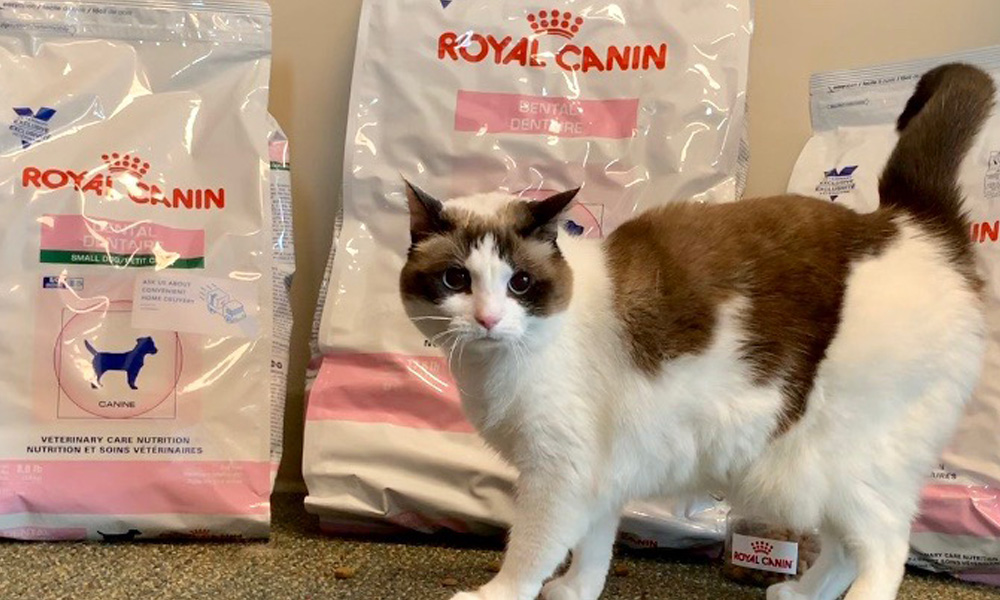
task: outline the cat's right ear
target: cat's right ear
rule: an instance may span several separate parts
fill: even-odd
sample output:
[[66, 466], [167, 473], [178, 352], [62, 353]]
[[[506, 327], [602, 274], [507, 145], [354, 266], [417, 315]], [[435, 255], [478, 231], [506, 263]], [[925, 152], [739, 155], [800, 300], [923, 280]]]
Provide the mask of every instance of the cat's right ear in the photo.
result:
[[442, 203], [408, 181], [404, 179], [410, 217], [410, 225], [411, 241], [414, 245], [428, 237], [442, 233], [448, 230], [449, 226], [442, 213], [444, 208]]

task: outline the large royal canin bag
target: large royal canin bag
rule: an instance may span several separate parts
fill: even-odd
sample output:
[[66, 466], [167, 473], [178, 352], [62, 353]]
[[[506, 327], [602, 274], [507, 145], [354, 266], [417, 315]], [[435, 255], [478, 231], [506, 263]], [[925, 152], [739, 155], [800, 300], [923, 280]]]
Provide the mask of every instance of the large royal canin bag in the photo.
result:
[[[501, 190], [530, 199], [583, 185], [569, 216], [570, 233], [601, 238], [640, 211], [673, 200], [734, 201], [741, 197], [747, 165], [745, 96], [752, 13], [750, 0], [683, 2], [648, 0], [598, 1], [366, 0], [363, 5], [354, 73], [344, 169], [343, 207], [316, 322], [305, 435], [304, 474], [309, 493], [306, 504], [328, 531], [416, 530], [496, 533], [510, 523], [514, 471], [487, 448], [464, 417], [446, 359], [406, 318], [397, 283], [409, 243], [409, 222], [401, 173], [429, 192], [446, 197]], [[722, 541], [725, 528], [725, 506], [711, 498], [645, 502], [628, 507], [624, 528], [626, 540], [637, 544], [688, 547]]]
[[30, 540], [264, 537], [269, 531], [269, 498], [279, 457], [290, 317], [287, 286], [293, 272], [287, 142], [267, 112], [270, 59], [270, 12], [266, 3], [246, 0], [68, 1], [0, 2], [0, 254], [0, 282], [0, 537]]
[[[921, 514], [913, 525], [911, 565], [952, 573], [965, 579], [1000, 585], [1000, 115], [994, 113], [961, 167], [960, 180], [971, 222], [970, 232], [986, 282], [989, 337], [982, 378], [954, 438], [934, 472], [928, 474]], [[811, 101], [814, 134], [803, 150], [790, 181], [789, 192], [819, 197], [867, 213], [879, 206], [878, 178], [897, 141], [894, 123], [923, 73], [941, 64], [958, 61], [979, 65], [998, 79], [1000, 72], [1000, 47], [955, 55], [857, 70], [817, 74], [812, 79]], [[934, 294], [934, 281], [927, 281], [927, 294]]]

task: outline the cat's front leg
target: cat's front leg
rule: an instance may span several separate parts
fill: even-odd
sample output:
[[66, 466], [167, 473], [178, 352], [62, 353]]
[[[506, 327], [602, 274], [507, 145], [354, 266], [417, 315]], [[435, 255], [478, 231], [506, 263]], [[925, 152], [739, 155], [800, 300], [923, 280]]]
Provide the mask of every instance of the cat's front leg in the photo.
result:
[[565, 559], [569, 549], [577, 543], [589, 529], [590, 521], [580, 495], [571, 482], [550, 473], [522, 473], [518, 480], [514, 519], [502, 567], [495, 578], [476, 592], [458, 594], [451, 600], [535, 600], [542, 588], [543, 583]]
[[541, 594], [545, 600], [597, 600], [603, 590], [613, 553], [613, 549], [620, 519], [620, 507], [598, 513], [592, 520], [589, 531], [573, 550], [572, 562], [568, 571], [562, 576], [546, 584]]

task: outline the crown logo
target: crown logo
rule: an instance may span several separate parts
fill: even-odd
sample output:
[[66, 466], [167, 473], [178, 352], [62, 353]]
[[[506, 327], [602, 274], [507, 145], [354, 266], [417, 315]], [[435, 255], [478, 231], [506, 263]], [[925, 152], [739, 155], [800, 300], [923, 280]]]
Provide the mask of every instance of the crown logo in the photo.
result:
[[773, 550], [773, 545], [767, 542], [763, 541], [756, 541], [751, 544], [751, 546], [755, 554], [761, 554], [770, 555]]
[[584, 22], [584, 18], [574, 16], [571, 12], [555, 10], [549, 11], [544, 10], [527, 15], [527, 19], [533, 31], [541, 35], [555, 35], [571, 40], [579, 31]]
[[137, 156], [132, 156], [128, 154], [120, 155], [119, 153], [103, 154], [102, 159], [105, 163], [111, 175], [117, 175], [126, 173], [131, 175], [138, 179], [142, 179], [148, 172], [150, 168], [150, 164]]

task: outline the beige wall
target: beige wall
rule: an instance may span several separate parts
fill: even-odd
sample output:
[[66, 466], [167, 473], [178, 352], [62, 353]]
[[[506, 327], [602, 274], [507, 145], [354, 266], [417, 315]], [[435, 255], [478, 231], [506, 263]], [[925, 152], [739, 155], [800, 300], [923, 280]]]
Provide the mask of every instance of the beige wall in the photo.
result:
[[[862, 66], [1000, 44], [1000, 0], [757, 0], [757, 26], [751, 65], [750, 91], [752, 155], [749, 194], [760, 195], [782, 192], [793, 164], [809, 132], [808, 105], [808, 76], [813, 71]], [[314, 302], [330, 241], [335, 211], [340, 201], [341, 171], [350, 80], [360, 0], [271, 0], [274, 12], [274, 66], [272, 86], [272, 109], [292, 140], [296, 239], [298, 246], [298, 272], [294, 291], [298, 318], [286, 430], [286, 455], [280, 479], [284, 488], [300, 486], [302, 383]]]

